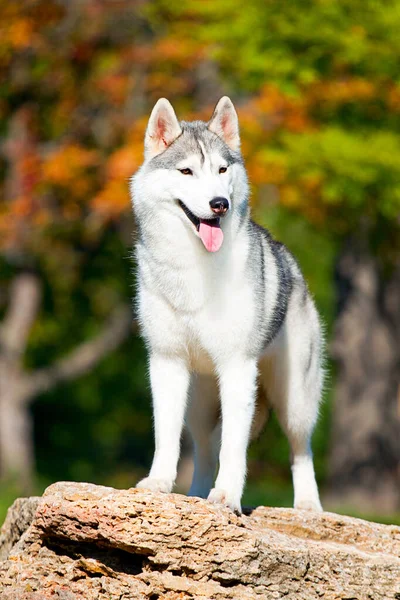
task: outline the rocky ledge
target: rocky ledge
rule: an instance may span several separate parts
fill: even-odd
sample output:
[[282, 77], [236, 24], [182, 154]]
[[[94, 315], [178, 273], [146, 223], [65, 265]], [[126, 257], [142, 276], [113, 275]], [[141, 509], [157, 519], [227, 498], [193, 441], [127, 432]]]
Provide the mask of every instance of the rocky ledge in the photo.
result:
[[400, 527], [372, 523], [328, 513], [316, 514], [288, 509], [259, 507], [247, 515], [237, 516], [228, 510], [199, 499], [174, 494], [164, 495], [138, 490], [120, 490], [83, 483], [57, 483], [48, 488], [42, 498], [18, 499], [10, 509], [0, 535], [0, 599], [5, 600], [98, 600], [162, 599], [171, 600], [270, 599], [379, 600], [400, 599]]

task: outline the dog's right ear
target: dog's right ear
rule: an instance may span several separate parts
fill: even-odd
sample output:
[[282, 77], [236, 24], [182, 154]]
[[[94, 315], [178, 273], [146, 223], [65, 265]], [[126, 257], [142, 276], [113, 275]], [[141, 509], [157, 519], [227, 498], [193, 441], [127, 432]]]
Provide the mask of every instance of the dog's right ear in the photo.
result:
[[145, 136], [145, 158], [150, 159], [164, 151], [182, 132], [181, 128], [173, 108], [169, 101], [165, 98], [161, 98], [156, 103], [152, 111], [147, 128]]

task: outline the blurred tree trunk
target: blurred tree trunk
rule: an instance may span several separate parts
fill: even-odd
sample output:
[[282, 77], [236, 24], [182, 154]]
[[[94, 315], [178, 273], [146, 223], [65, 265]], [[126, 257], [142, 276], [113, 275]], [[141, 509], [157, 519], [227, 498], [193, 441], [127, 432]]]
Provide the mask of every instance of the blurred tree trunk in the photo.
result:
[[384, 275], [376, 260], [359, 244], [354, 241], [348, 243], [337, 265], [337, 285], [339, 293], [339, 313], [336, 325], [332, 350], [338, 367], [333, 414], [333, 425], [329, 477], [329, 500], [334, 506], [353, 507], [372, 514], [393, 513], [400, 509], [400, 269], [399, 265]]
[[30, 493], [34, 479], [34, 450], [30, 409], [30, 404], [37, 395], [53, 388], [61, 382], [74, 379], [92, 370], [101, 359], [116, 348], [132, 331], [131, 323], [132, 319], [130, 307], [123, 305], [116, 308], [97, 336], [76, 346], [67, 356], [55, 361], [52, 365], [31, 372], [24, 369], [23, 362], [31, 329], [35, 321], [40, 305], [41, 287], [39, 278], [35, 274], [23, 272], [15, 276], [10, 288], [8, 307], [0, 331], [0, 481], [12, 481], [23, 493]]
[[1, 479], [15, 479], [18, 486], [22, 491], [27, 492], [31, 491], [34, 466], [33, 462], [32, 429], [26, 388], [22, 362], [31, 328], [36, 317], [40, 302], [41, 293], [39, 280], [35, 275], [28, 273], [21, 273], [15, 277], [11, 285], [8, 309], [1, 328], [0, 373], [0, 475]]
[[32, 423], [29, 408], [23, 395], [17, 394], [15, 388], [19, 385], [2, 375], [4, 387], [0, 394], [0, 481], [12, 481], [21, 493], [28, 494], [32, 492], [34, 467], [34, 455], [32, 439]]

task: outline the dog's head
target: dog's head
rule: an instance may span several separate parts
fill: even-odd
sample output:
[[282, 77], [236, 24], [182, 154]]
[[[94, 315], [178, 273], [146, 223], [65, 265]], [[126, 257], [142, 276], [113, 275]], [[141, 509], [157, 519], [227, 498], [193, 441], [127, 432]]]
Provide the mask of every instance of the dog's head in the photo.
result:
[[[210, 121], [179, 122], [172, 106], [167, 99], [160, 99], [154, 107], [150, 117], [145, 137], [145, 162], [134, 179], [133, 192], [137, 202], [152, 203], [152, 209], [162, 210], [166, 209], [202, 240], [206, 249], [210, 252], [218, 251], [223, 242], [223, 230], [234, 210], [238, 216], [245, 214], [247, 210], [248, 187], [246, 174], [240, 152], [240, 142], [238, 120], [234, 106], [228, 97], [223, 97], [218, 103]], [[136, 205], [136, 211], [141, 212], [142, 207]]]

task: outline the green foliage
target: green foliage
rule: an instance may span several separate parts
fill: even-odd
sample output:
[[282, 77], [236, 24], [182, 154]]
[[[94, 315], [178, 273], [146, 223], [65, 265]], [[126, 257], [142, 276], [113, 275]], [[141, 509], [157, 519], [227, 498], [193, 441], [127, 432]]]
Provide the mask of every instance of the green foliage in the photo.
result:
[[[335, 73], [351, 73], [379, 79], [389, 78], [394, 81], [398, 79], [400, 8], [399, 0], [391, 0], [383, 4], [374, 0], [346, 0], [339, 3], [334, 0], [295, 0], [289, 3], [281, 3], [276, 0], [253, 0], [245, 6], [238, 0], [216, 0], [211, 4], [200, 1], [185, 0], [176, 5], [163, 0], [159, 0], [148, 7], [158, 31], [169, 35], [180, 34], [184, 40], [198, 37], [206, 45], [207, 53], [221, 64], [227, 77], [236, 79], [241, 88], [257, 92], [265, 81], [276, 81], [289, 89], [298, 90], [299, 85], [312, 82]], [[231, 72], [235, 64], [235, 74]]]
[[397, 217], [400, 211], [400, 136], [391, 132], [377, 132], [373, 133], [349, 132], [340, 128], [327, 127], [316, 133], [290, 134], [283, 136], [282, 143], [287, 159], [287, 181], [305, 189], [310, 178], [317, 178], [320, 189], [320, 199], [326, 206], [326, 215], [334, 217], [335, 233], [342, 234], [356, 229], [360, 222], [360, 216], [388, 228], [391, 222], [397, 227]]
[[[392, 0], [384, 4], [371, 0], [349, 0], [339, 3], [332, 0], [299, 0], [283, 3], [273, 0], [254, 0], [245, 7], [237, 0], [217, 0], [212, 3], [185, 1], [171, 9], [166, 0], [159, 0], [149, 8], [158, 34], [184, 42], [189, 39], [198, 39], [203, 46], [203, 55], [216, 63], [233, 94], [243, 98], [242, 105], [244, 146], [250, 156], [256, 153], [258, 171], [252, 181], [257, 184], [268, 183], [277, 185], [282, 203], [301, 212], [325, 230], [340, 236], [359, 230], [361, 224], [372, 238], [381, 237], [378, 230], [386, 228], [393, 244], [395, 236], [390, 233], [398, 230], [398, 216], [400, 208], [400, 79], [400, 39], [398, 33], [400, 22], [400, 1]], [[388, 253], [388, 247], [377, 245], [374, 250]], [[249, 94], [258, 98], [254, 101], [247, 101]]]
[[8, 509], [17, 497], [21, 495], [17, 487], [12, 483], [7, 483], [6, 485], [2, 485], [0, 491], [0, 528], [5, 518]]
[[[56, 479], [90, 480], [117, 485], [133, 485], [136, 470], [144, 469], [150, 462], [152, 453], [151, 406], [146, 375], [147, 363], [145, 350], [140, 338], [132, 336], [127, 342], [108, 357], [92, 372], [82, 379], [64, 385], [41, 397], [33, 407], [38, 470], [43, 480], [50, 482]], [[34, 327], [27, 359], [30, 368], [39, 367], [64, 354], [79, 342], [96, 334], [111, 306], [121, 297], [129, 302], [133, 283], [131, 251], [113, 231], [109, 231], [92, 253], [80, 262], [73, 284], [69, 283], [67, 291], [62, 285], [50, 280], [46, 290], [43, 314]]]
[[151, 462], [152, 450], [152, 438], [150, 408], [151, 403], [147, 383], [144, 376], [146, 372], [146, 358], [140, 339], [134, 338], [125, 344], [92, 373], [79, 382], [72, 383], [44, 396], [35, 404], [34, 411], [38, 470], [44, 480], [50, 482], [61, 478], [80, 481], [94, 481], [119, 487], [130, 487]]

